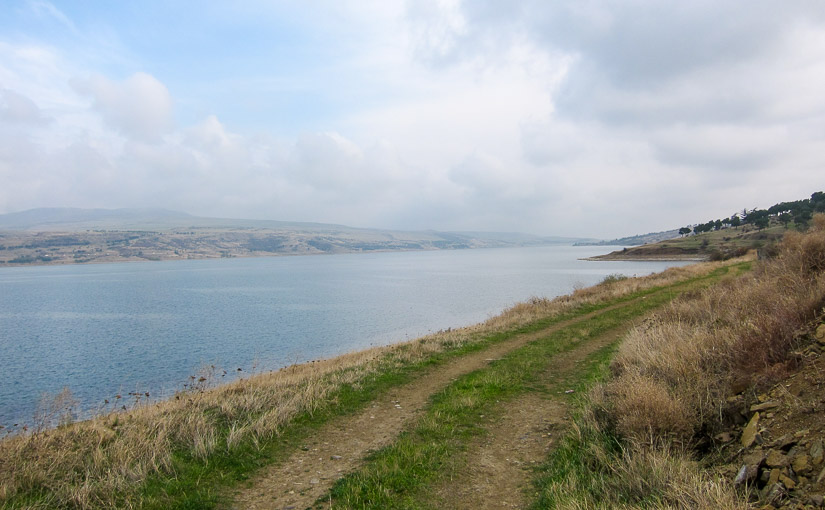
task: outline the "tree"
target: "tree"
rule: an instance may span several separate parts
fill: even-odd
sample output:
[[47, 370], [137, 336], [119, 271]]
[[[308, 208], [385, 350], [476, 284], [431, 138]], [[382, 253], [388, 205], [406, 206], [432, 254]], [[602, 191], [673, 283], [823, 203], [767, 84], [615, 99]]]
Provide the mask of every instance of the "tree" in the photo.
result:
[[797, 224], [801, 225], [805, 225], [811, 220], [812, 216], [812, 212], [810, 208], [803, 208], [796, 212], [794, 216], [794, 220]]
[[730, 225], [734, 227], [737, 227], [741, 225], [741, 221], [739, 216], [735, 214], [731, 217], [730, 221]]
[[760, 230], [769, 226], [770, 218], [766, 215], [763, 216], [760, 216], [756, 218], [753, 222], [754, 225]]
[[679, 229], [679, 234], [684, 237], [685, 236], [691, 233], [692, 231], [691, 227], [683, 227]]

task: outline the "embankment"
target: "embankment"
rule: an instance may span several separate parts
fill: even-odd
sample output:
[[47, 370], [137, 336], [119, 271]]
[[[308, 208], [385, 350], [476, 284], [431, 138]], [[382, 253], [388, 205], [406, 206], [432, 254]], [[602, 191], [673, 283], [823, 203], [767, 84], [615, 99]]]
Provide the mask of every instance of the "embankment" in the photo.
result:
[[619, 348], [604, 382], [591, 390], [571, 434], [552, 455], [537, 486], [542, 494], [535, 508], [797, 508], [822, 507], [825, 490], [825, 469], [822, 458], [825, 391], [821, 369], [825, 332], [822, 323], [825, 307], [825, 216], [818, 215], [808, 233], [788, 232], [773, 259], [758, 263], [753, 272], [741, 278], [732, 278], [663, 309], [653, 320], [629, 333]]

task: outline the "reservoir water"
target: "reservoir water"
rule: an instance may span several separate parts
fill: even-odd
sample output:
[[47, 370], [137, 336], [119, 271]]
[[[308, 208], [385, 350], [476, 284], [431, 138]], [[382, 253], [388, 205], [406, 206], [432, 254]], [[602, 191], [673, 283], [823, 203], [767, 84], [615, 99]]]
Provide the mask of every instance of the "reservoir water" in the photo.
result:
[[609, 247], [548, 247], [233, 259], [2, 268], [0, 272], [0, 425], [32, 423], [40, 399], [69, 387], [83, 414], [99, 409], [105, 400], [133, 391], [162, 397], [180, 389], [202, 366], [214, 365], [228, 371], [224, 381], [257, 370], [267, 370], [377, 345], [401, 341], [449, 327], [459, 327], [484, 320], [515, 303], [536, 296], [552, 297], [600, 282], [607, 274], [641, 275], [660, 271], [679, 262], [591, 262], [578, 259], [611, 251]]

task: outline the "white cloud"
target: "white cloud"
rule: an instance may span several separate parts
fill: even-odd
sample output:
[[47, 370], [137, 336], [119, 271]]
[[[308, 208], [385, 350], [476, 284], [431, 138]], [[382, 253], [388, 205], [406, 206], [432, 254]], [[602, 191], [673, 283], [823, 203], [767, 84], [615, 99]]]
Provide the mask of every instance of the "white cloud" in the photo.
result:
[[[727, 216], [735, 209], [800, 198], [821, 187], [825, 121], [825, 7], [801, 1], [661, 4], [644, 0], [618, 3], [582, 1], [548, 3], [540, 0], [521, 2], [434, 1], [340, 5], [317, 12], [249, 4], [226, 19], [208, 19], [213, 6], [194, 18], [233, 33], [246, 33], [244, 19], [255, 28], [290, 14], [291, 32], [262, 31], [249, 39], [268, 50], [248, 53], [245, 40], [223, 39], [208, 49], [225, 62], [250, 60], [230, 72], [216, 66], [206, 84], [190, 83], [171, 63], [182, 36], [157, 40], [169, 54], [140, 54], [144, 42], [132, 46], [117, 32], [131, 30], [118, 25], [93, 27], [118, 44], [98, 44], [88, 22], [72, 19], [72, 10], [41, 1], [27, 2], [27, 10], [77, 36], [70, 48], [48, 42], [48, 37], [0, 38], [0, 178], [0, 212], [52, 205], [115, 207], [151, 205], [185, 210], [196, 214], [330, 222], [383, 227], [529, 231], [550, 234], [617, 236]], [[200, 29], [178, 19], [182, 33]], [[259, 112], [252, 126], [241, 112]], [[163, 27], [152, 26], [153, 37], [163, 38]]]
[[94, 97], [94, 108], [101, 113], [105, 121], [111, 126], [129, 137], [144, 140], [157, 140], [172, 127], [172, 100], [167, 87], [150, 74], [138, 72], [118, 83], [98, 74], [86, 80], [74, 79], [72, 84], [78, 92]]
[[40, 109], [31, 99], [23, 95], [7, 89], [0, 89], [0, 121], [10, 122], [16, 124], [39, 124], [47, 122]]

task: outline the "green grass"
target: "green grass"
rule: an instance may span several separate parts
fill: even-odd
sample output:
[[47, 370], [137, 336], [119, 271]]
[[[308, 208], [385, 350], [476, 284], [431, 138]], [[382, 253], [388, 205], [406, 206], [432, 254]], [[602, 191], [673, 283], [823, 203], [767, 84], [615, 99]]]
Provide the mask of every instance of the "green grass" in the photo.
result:
[[[646, 290], [613, 302], [625, 305], [604, 311], [583, 323], [570, 325], [514, 351], [483, 369], [464, 375], [434, 397], [425, 414], [415, 426], [405, 432], [392, 444], [372, 455], [362, 469], [338, 481], [331, 491], [332, 505], [339, 508], [429, 508], [426, 488], [449, 472], [460, 469], [461, 455], [472, 438], [486, 432], [479, 416], [502, 411], [502, 403], [526, 391], [546, 389], [546, 384], [539, 377], [551, 357], [621, 326], [669, 301], [682, 292], [710, 284], [728, 272], [728, 268], [721, 268], [710, 274], [666, 287]], [[584, 388], [601, 374], [612, 352], [612, 346], [597, 352], [589, 367], [577, 372], [566, 384]]]

